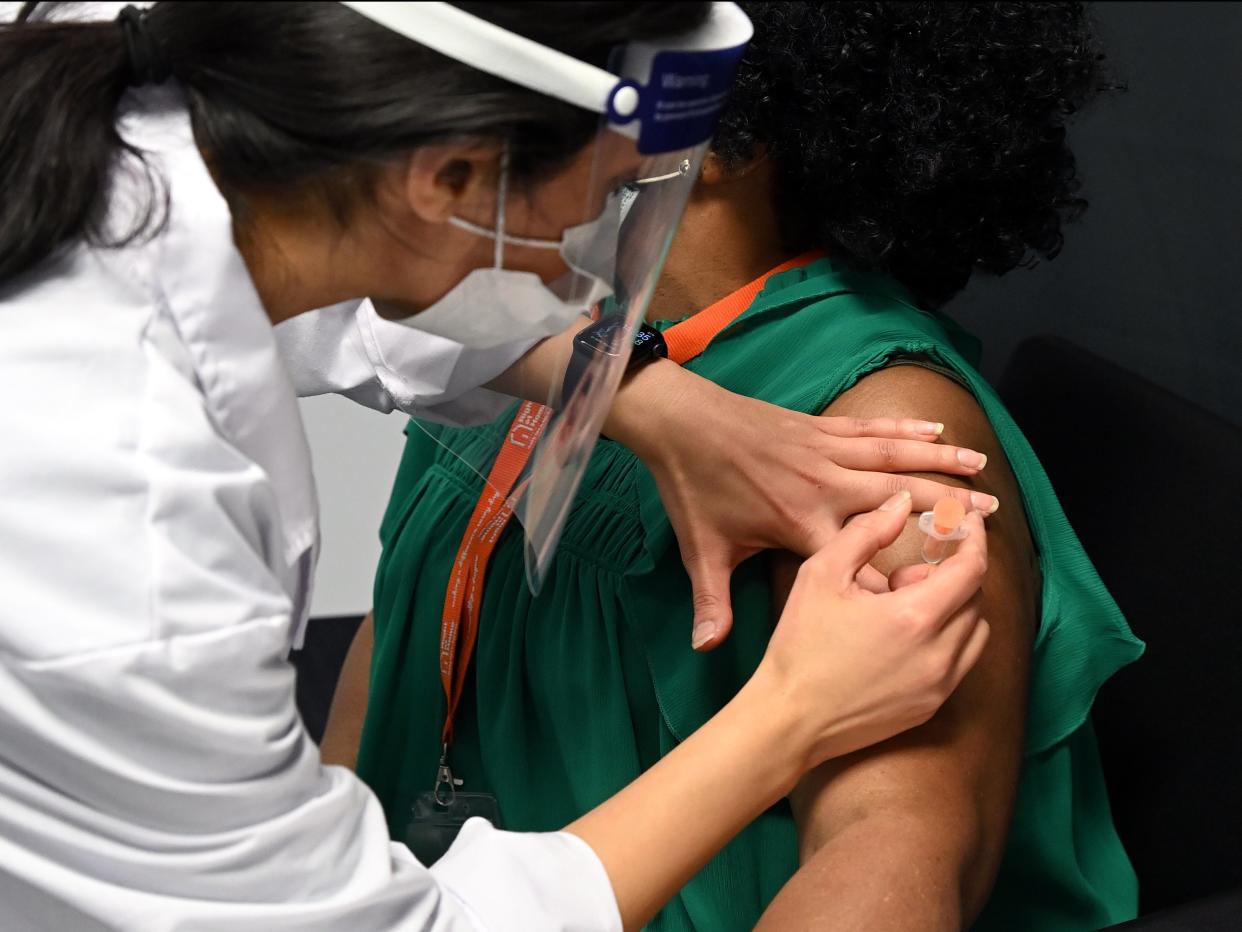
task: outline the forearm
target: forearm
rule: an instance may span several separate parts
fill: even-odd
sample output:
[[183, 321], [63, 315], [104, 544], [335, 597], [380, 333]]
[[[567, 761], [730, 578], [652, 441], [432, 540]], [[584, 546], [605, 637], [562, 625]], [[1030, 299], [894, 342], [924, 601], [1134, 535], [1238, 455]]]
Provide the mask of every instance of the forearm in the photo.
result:
[[602, 427], [603, 434], [627, 447], [649, 466], [657, 455], [659, 444], [681, 429], [679, 415], [686, 413], [702, 415], [707, 402], [701, 399], [723, 392], [715, 384], [667, 359], [657, 359], [628, 374], [622, 381]]
[[490, 389], [518, 398], [543, 404], [559, 397], [565, 376], [567, 362], [573, 351], [573, 340], [577, 333], [590, 324], [590, 318], [584, 316], [565, 331], [541, 341], [531, 348], [510, 367], [485, 386]]
[[373, 616], [369, 612], [354, 636], [334, 692], [328, 720], [320, 749], [323, 762], [330, 765], [341, 765], [355, 770], [360, 741], [366, 714], [369, 692], [369, 673], [373, 650]]
[[[864, 815], [845, 826], [810, 855], [769, 906], [757, 927], [758, 932], [808, 928], [878, 932], [936, 932], [963, 929], [973, 918], [985, 897], [991, 879], [971, 876], [980, 860], [971, 854], [975, 845], [969, 832], [940, 818], [929, 822], [913, 814]], [[982, 898], [972, 891], [984, 890]]]
[[720, 713], [632, 784], [566, 828], [591, 845], [608, 872], [626, 930], [638, 929], [743, 827], [790, 791], [806, 765], [803, 749], [808, 745], [797, 733], [797, 718], [784, 712], [782, 698], [766, 687], [759, 674]]
[[[711, 389], [713, 384], [668, 360], [657, 359], [623, 377], [603, 426], [603, 434], [627, 446], [644, 460], [653, 453], [653, 446], [669, 426], [669, 416], [678, 412], [678, 401], [685, 398], [694, 388]], [[573, 351], [573, 337], [591, 321], [585, 317], [563, 333], [540, 342], [485, 387], [522, 399], [542, 403], [559, 397], [565, 374], [567, 362]]]

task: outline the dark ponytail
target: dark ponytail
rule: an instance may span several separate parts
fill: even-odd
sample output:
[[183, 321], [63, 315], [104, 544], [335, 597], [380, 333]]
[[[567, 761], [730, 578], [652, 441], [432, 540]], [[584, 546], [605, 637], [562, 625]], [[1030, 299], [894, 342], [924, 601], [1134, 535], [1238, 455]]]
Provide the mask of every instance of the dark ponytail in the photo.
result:
[[[368, 193], [381, 165], [433, 140], [457, 137], [507, 138], [516, 180], [533, 178], [564, 163], [592, 139], [597, 116], [479, 72], [392, 33], [337, 2], [198, 2], [155, 3], [145, 14], [143, 38], [186, 90], [197, 144], [211, 155], [212, 173], [235, 209], [249, 193], [316, 193], [344, 215]], [[106, 246], [122, 245], [151, 230], [161, 214], [157, 179], [152, 176], [152, 198], [129, 230], [104, 230], [109, 176], [122, 158], [147, 171], [140, 154], [122, 140], [115, 126], [117, 105], [135, 76], [123, 22], [35, 22], [0, 25], [0, 192], [0, 283], [28, 270], [79, 239]], [[628, 40], [671, 35], [695, 28], [707, 17], [708, 3], [628, 2], [466, 2], [456, 4], [469, 12], [586, 61], [605, 66], [612, 49]]]
[[[0, 30], [0, 73], [3, 77], [3, 93], [0, 97], [0, 228], [0, 283], [35, 265], [62, 244], [83, 235], [97, 241], [102, 235], [102, 191], [115, 157], [128, 149], [114, 126], [114, 113], [127, 81], [127, 58], [124, 34], [117, 22], [78, 24], [21, 21]], [[148, 224], [153, 207], [134, 229], [119, 237], [120, 242], [130, 240]]]

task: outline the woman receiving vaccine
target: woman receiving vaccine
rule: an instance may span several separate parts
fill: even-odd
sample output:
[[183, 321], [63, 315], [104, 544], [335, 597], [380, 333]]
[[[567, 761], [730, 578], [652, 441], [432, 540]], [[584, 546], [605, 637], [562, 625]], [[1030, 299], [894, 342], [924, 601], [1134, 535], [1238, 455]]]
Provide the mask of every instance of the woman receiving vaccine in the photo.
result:
[[[31, 929], [632, 929], [641, 925], [726, 842], [813, 766], [926, 721], [980, 655], [989, 632], [974, 601], [986, 566], [983, 526], [972, 512], [967, 540], [930, 576], [881, 577], [867, 562], [944, 488], [884, 471], [958, 471], [956, 449], [936, 442], [935, 423], [812, 418], [732, 395], [673, 365], [632, 365], [629, 351], [751, 26], [733, 4], [389, 4], [176, 2], [144, 8], [92, 5], [82, 22], [42, 3], [0, 30], [0, 184], [0, 491], [0, 898], [6, 926]], [[755, 550], [776, 545], [808, 556], [760, 668], [735, 699], [675, 752], [562, 832], [515, 835], [472, 820], [430, 871], [389, 839], [379, 804], [350, 773], [323, 766], [296, 713], [287, 651], [304, 627], [318, 543], [315, 492], [295, 396], [323, 391], [456, 424], [489, 419], [515, 394], [551, 405], [526, 434], [530, 463], [504, 501], [517, 501], [537, 585], [599, 429], [633, 449], [658, 478], [695, 587], [698, 622], [725, 623], [731, 569]], [[610, 337], [582, 346], [583, 311], [607, 296], [620, 318]], [[619, 229], [620, 192], [653, 177], [664, 180]]]

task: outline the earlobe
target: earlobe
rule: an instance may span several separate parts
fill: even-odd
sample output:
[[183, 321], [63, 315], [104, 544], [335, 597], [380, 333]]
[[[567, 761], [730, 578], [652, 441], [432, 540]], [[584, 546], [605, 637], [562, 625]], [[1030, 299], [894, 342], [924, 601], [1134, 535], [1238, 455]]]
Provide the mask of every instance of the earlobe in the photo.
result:
[[731, 174], [725, 167], [724, 162], [713, 152], [709, 152], [704, 158], [699, 174], [698, 183], [707, 186], [717, 185], [727, 180]]

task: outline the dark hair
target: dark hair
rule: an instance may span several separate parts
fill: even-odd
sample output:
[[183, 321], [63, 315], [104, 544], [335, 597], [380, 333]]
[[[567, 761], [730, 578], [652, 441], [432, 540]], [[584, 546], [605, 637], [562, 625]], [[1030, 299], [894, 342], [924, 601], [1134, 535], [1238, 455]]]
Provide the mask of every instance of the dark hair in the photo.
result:
[[748, 160], [764, 145], [775, 168], [775, 197], [782, 234], [789, 249], [824, 248], [859, 268], [888, 272], [906, 285], [927, 306], [938, 306], [964, 287], [975, 269], [997, 274], [1056, 255], [1062, 246], [1062, 226], [1086, 208], [1065, 130], [1067, 119], [1105, 86], [1102, 54], [1081, 3], [781, 2], [743, 4], [756, 28], [713, 146], [727, 166]]
[[[457, 137], [509, 139], [515, 179], [530, 179], [568, 160], [592, 139], [599, 116], [472, 69], [388, 30], [339, 3], [269, 2], [177, 2], [155, 3], [145, 14], [145, 33], [186, 90], [197, 144], [209, 154], [213, 174], [229, 200], [254, 192], [313, 188], [328, 197], [339, 214], [374, 179], [376, 166], [433, 140]], [[28, 22], [29, 3], [18, 23], [0, 27], [0, 71], [6, 87], [0, 103], [0, 190], [5, 194], [0, 220], [0, 282], [13, 277], [79, 238], [117, 246], [147, 231], [159, 210], [154, 203], [130, 232], [111, 236], [102, 230], [109, 177], [118, 157], [142, 158], [119, 137], [114, 121], [119, 100], [132, 78], [122, 22]], [[629, 40], [667, 36], [693, 29], [706, 19], [708, 3], [628, 2], [467, 2], [455, 4], [471, 13], [585, 61], [605, 66], [612, 49]]]

